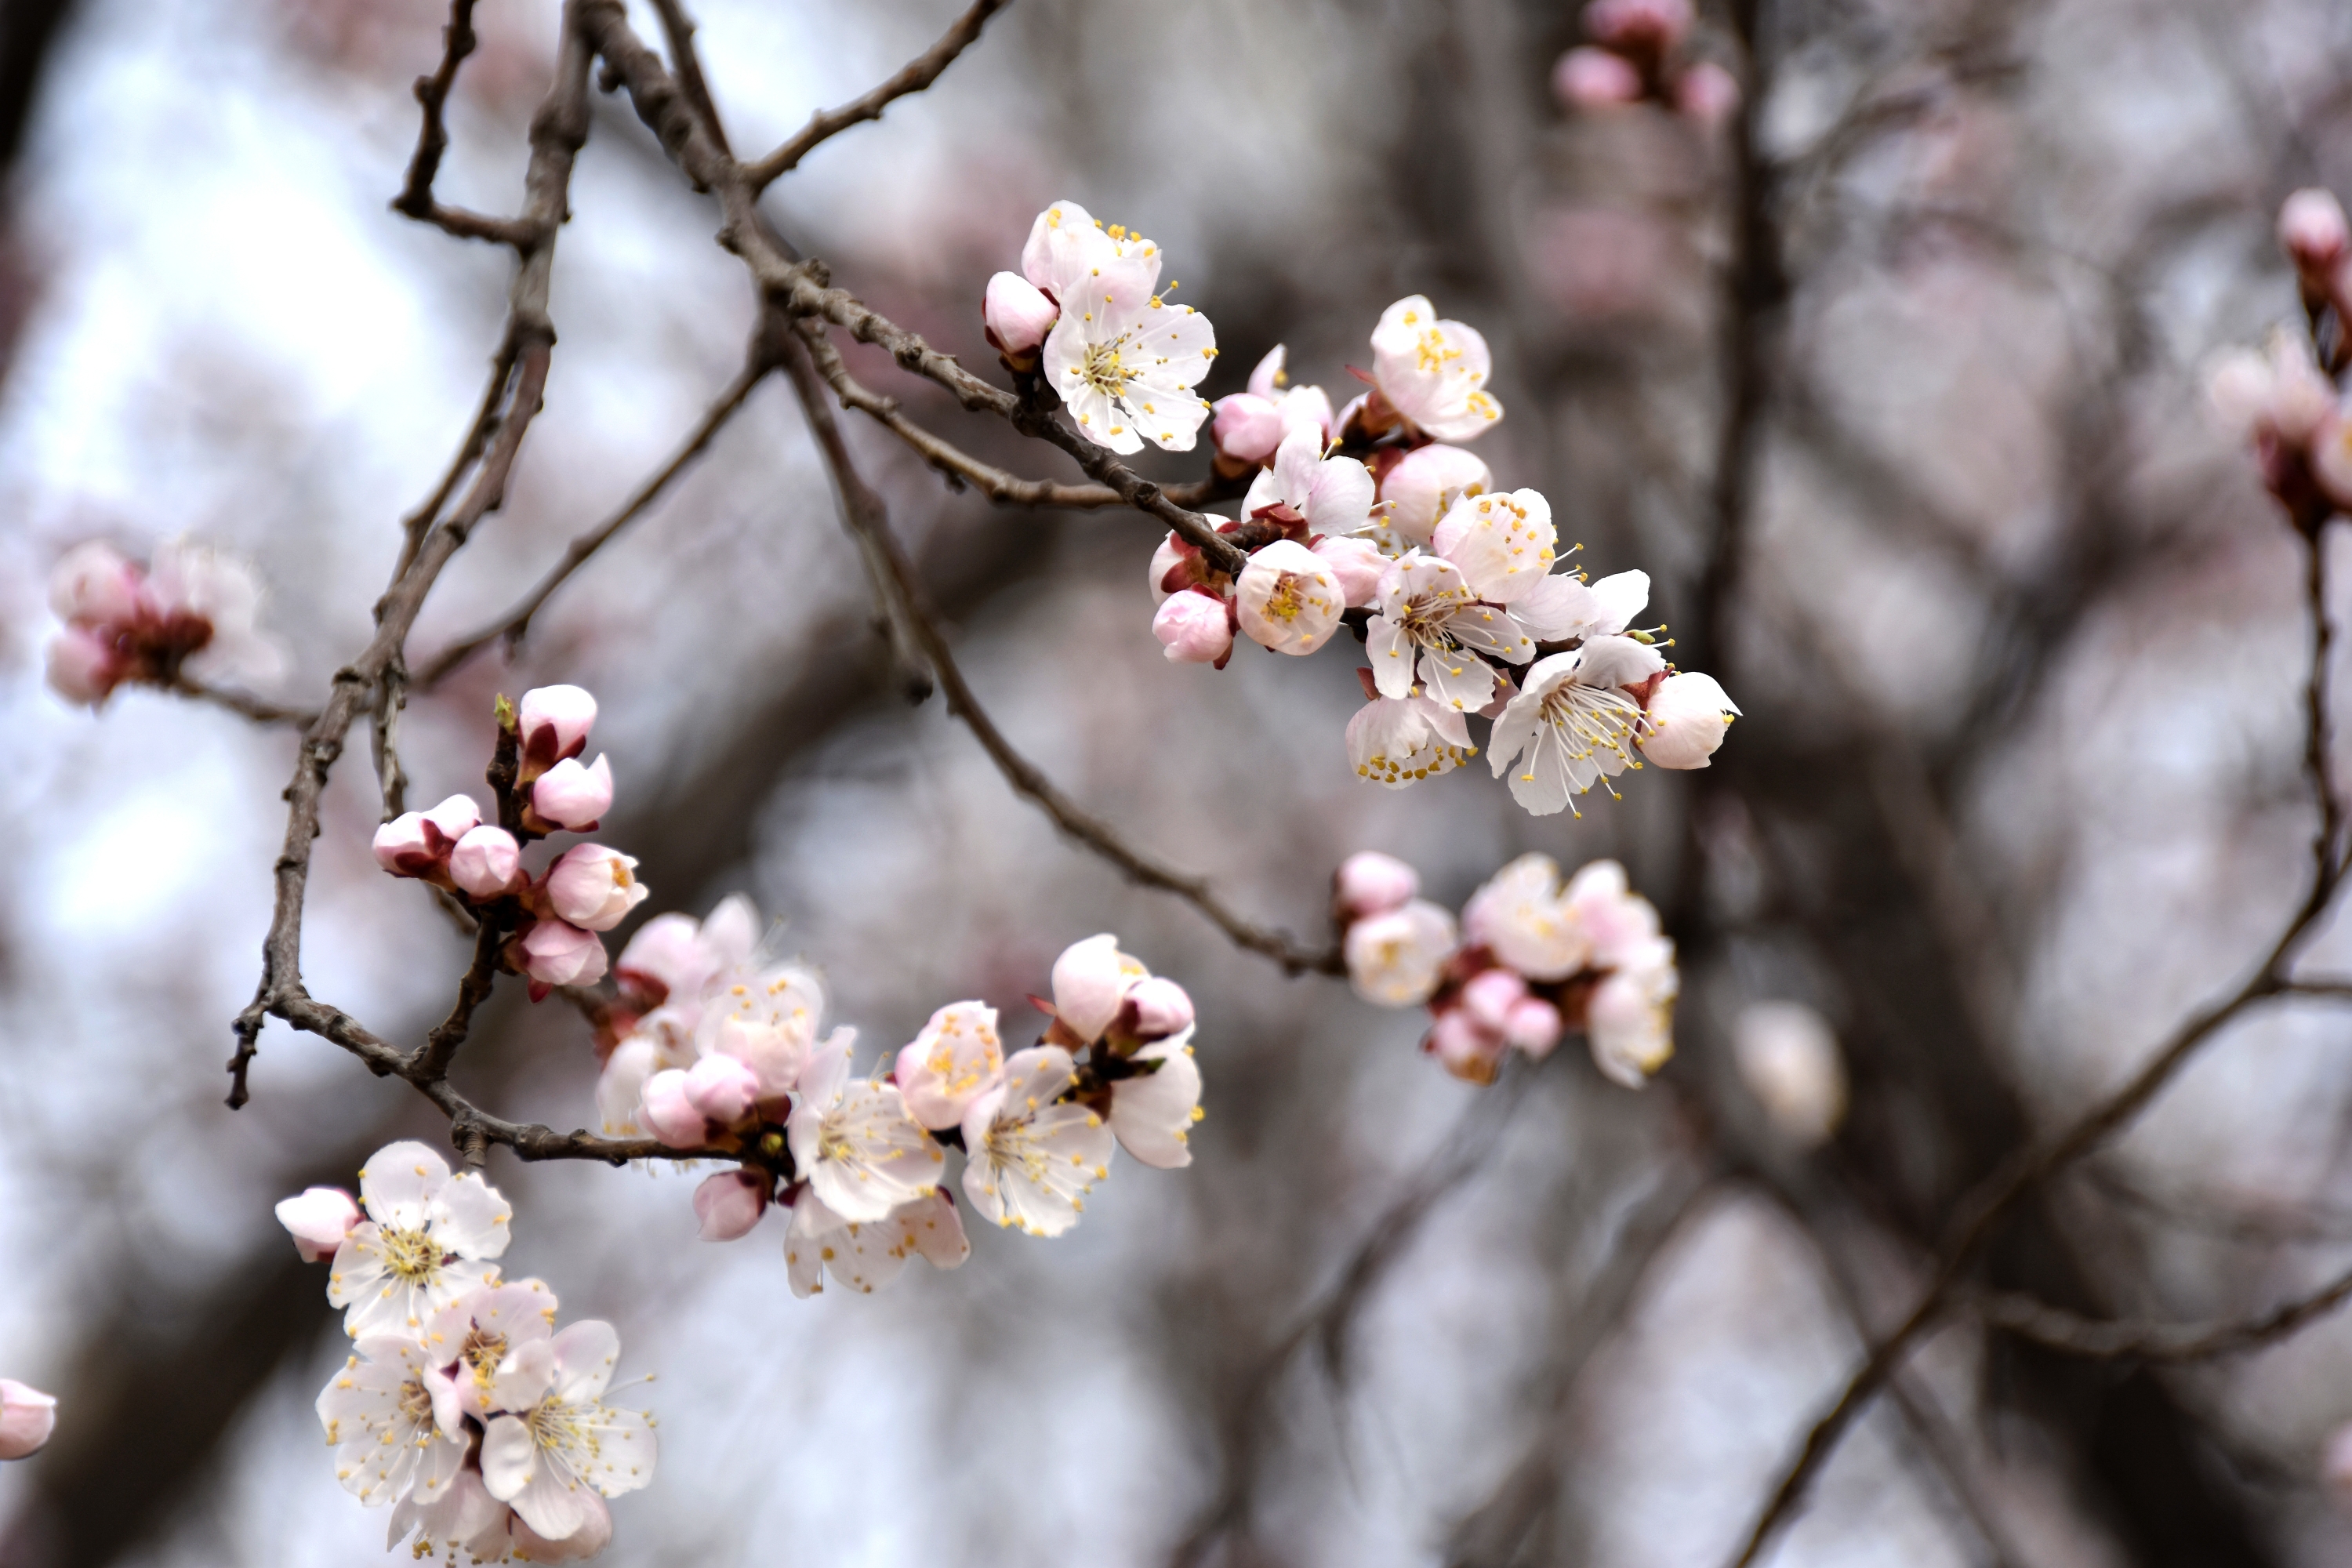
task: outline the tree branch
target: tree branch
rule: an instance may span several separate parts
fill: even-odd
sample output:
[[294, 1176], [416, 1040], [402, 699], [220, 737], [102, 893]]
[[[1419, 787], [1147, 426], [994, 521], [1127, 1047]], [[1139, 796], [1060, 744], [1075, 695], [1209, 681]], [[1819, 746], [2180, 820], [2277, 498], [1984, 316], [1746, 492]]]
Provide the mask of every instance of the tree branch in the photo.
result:
[[2283, 1304], [2254, 1319], [2217, 1324], [2181, 1325], [2097, 1321], [2060, 1309], [2020, 1292], [1987, 1292], [1975, 1297], [1972, 1304], [1989, 1324], [2069, 1355], [2095, 1360], [2125, 1360], [2173, 1364], [2198, 1362], [2254, 1350], [2284, 1339], [2352, 1298], [2352, 1269], [2347, 1269], [2316, 1290]]

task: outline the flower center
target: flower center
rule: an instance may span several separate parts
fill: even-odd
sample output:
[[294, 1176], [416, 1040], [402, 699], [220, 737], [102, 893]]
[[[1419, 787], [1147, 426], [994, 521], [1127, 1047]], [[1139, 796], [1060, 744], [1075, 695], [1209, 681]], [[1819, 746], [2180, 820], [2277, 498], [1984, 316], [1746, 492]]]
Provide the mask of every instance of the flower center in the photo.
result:
[[1450, 347], [1440, 331], [1433, 327], [1421, 333], [1417, 345], [1418, 368], [1424, 373], [1433, 374], [1443, 371], [1449, 362], [1462, 357], [1460, 350]]
[[460, 1359], [470, 1370], [477, 1389], [486, 1394], [509, 1347], [507, 1336], [476, 1328], [468, 1332], [460, 1352]]
[[431, 1425], [435, 1419], [431, 1396], [419, 1378], [412, 1378], [402, 1385], [398, 1397], [398, 1409], [403, 1421], [413, 1427]]
[[1560, 731], [1569, 746], [1571, 760], [1584, 761], [1603, 750], [1614, 752], [1630, 763], [1633, 761], [1626, 745], [1642, 713], [1637, 704], [1619, 691], [1570, 683], [1562, 686], [1545, 698], [1542, 712], [1545, 721]]
[[1109, 343], [1088, 344], [1080, 370], [1081, 378], [1089, 385], [1105, 395], [1115, 398], [1122, 395], [1132, 373], [1123, 368], [1120, 347], [1126, 341], [1126, 333]]
[[406, 1284], [422, 1285], [428, 1282], [437, 1271], [443, 1256], [440, 1247], [425, 1231], [383, 1227], [381, 1236], [382, 1255], [388, 1269]]

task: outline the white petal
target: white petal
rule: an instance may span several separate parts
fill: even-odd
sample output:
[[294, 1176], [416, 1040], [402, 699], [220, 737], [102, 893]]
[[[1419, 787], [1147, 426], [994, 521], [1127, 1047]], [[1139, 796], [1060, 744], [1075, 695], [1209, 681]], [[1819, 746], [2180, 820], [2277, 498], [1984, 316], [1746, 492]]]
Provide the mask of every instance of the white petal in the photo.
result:
[[1160, 1064], [1150, 1075], [1121, 1079], [1113, 1085], [1109, 1123], [1121, 1146], [1140, 1162], [1159, 1168], [1179, 1168], [1192, 1163], [1187, 1141], [1201, 1099], [1202, 1080], [1190, 1041], [1192, 1030], [1189, 1027], [1180, 1035], [1138, 1051], [1134, 1060]]
[[1600, 579], [1590, 585], [1599, 609], [1598, 618], [1591, 629], [1591, 635], [1606, 636], [1621, 634], [1647, 605], [1651, 586], [1646, 573], [1635, 569]]
[[379, 1149], [361, 1173], [362, 1199], [372, 1219], [381, 1226], [410, 1230], [425, 1230], [430, 1219], [428, 1202], [449, 1179], [449, 1167], [442, 1157], [422, 1143], [404, 1140]]
[[467, 1258], [494, 1258], [502, 1255], [510, 1242], [511, 1205], [478, 1174], [468, 1172], [457, 1177], [439, 1191], [437, 1204], [440, 1212], [429, 1234], [447, 1251]]
[[484, 1483], [492, 1497], [509, 1502], [529, 1484], [538, 1469], [538, 1447], [526, 1423], [516, 1415], [503, 1415], [493, 1417], [487, 1425], [480, 1447], [480, 1466]]
[[1402, 623], [1377, 615], [1369, 625], [1365, 647], [1377, 689], [1386, 698], [1401, 700], [1410, 695], [1413, 682], [1416, 649]]

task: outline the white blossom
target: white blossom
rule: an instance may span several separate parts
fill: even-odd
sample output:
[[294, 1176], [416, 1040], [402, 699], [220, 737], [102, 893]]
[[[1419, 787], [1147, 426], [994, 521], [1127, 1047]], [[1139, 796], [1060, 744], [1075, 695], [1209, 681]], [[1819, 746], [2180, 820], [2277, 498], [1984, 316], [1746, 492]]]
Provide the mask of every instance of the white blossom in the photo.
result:
[[1612, 973], [1597, 985], [1587, 1004], [1586, 1034], [1594, 1062], [1604, 1075], [1628, 1088], [1640, 1088], [1673, 1054], [1672, 1013], [1679, 984], [1671, 942], [1660, 937], [1642, 960]]
[[1397, 301], [1385, 310], [1370, 339], [1374, 353], [1374, 376], [1382, 397], [1414, 427], [1436, 441], [1457, 442], [1476, 437], [1502, 417], [1502, 407], [1484, 387], [1492, 368], [1487, 346], [1479, 332], [1459, 321], [1439, 320], [1427, 297], [1414, 295]]
[[424, 1340], [412, 1335], [372, 1334], [360, 1338], [346, 1363], [316, 1400], [316, 1409], [335, 1458], [337, 1480], [370, 1508], [409, 1499], [422, 1505], [436, 1500], [457, 1479], [469, 1447], [445, 1392], [436, 1410], [435, 1382], [447, 1388]]
[[509, 1505], [533, 1532], [552, 1542], [570, 1537], [589, 1523], [593, 1514], [586, 1491], [614, 1497], [649, 1485], [657, 1458], [653, 1423], [647, 1414], [603, 1403], [618, 1354], [618, 1336], [609, 1324], [592, 1320], [572, 1324], [550, 1339], [529, 1342], [509, 1355], [493, 1377], [488, 1420], [480, 1444], [480, 1468], [488, 1494]]
[[1599, 779], [1638, 765], [1633, 742], [1643, 711], [1640, 702], [1624, 689], [1663, 669], [1664, 663], [1654, 648], [1622, 637], [1598, 637], [1578, 649], [1540, 659], [1530, 669], [1519, 694], [1508, 702], [1490, 738], [1492, 771], [1499, 777], [1508, 773], [1512, 796], [1534, 816], [1554, 815]]
[[1270, 467], [1258, 471], [1241, 506], [1244, 516], [1254, 517], [1265, 509], [1280, 505], [1299, 515], [1312, 532], [1329, 535], [1350, 535], [1369, 526], [1376, 485], [1364, 463], [1351, 458], [1324, 455], [1324, 437], [1311, 422], [1287, 430]]
[[914, 1041], [902, 1048], [897, 1057], [894, 1077], [909, 1114], [925, 1129], [939, 1130], [959, 1126], [969, 1105], [992, 1084], [1003, 1065], [995, 1009], [975, 1000], [948, 1005], [936, 1010]]
[[1394, 700], [1419, 695], [1457, 713], [1477, 712], [1491, 701], [1496, 686], [1494, 668], [1472, 650], [1490, 652], [1510, 662], [1526, 663], [1534, 656], [1534, 644], [1507, 610], [1481, 602], [1454, 563], [1414, 548], [1389, 565], [1382, 576], [1365, 644], [1375, 684], [1381, 696]]
[[1345, 594], [1330, 566], [1305, 545], [1284, 538], [1253, 552], [1235, 583], [1234, 601], [1239, 628], [1254, 640], [1277, 653], [1304, 656], [1318, 649], [1337, 630], [1346, 605]]
[[1058, 1236], [1077, 1221], [1086, 1192], [1107, 1174], [1115, 1138], [1099, 1115], [1084, 1105], [1059, 1099], [1075, 1083], [1076, 1072], [1068, 1051], [1045, 1045], [1019, 1052], [1007, 1061], [1003, 1080], [974, 1102], [962, 1123], [967, 1162], [963, 1176], [964, 1191], [982, 1216], [1003, 1226], [1017, 1226], [1035, 1236]]
[[1795, 1001], [1755, 1002], [1741, 1010], [1733, 1035], [1734, 1060], [1743, 1082], [1762, 1107], [1776, 1131], [1799, 1147], [1810, 1149], [1826, 1141], [1834, 1131], [1846, 1108], [1847, 1077], [1832, 1030], [1816, 1010]]
[[1699, 672], [1678, 672], [1668, 675], [1651, 696], [1636, 740], [1645, 759], [1665, 768], [1682, 770], [1707, 767], [1713, 752], [1720, 746], [1732, 720], [1740, 712], [1713, 677]]
[[1201, 1107], [1202, 1079], [1191, 1043], [1192, 1029], [1189, 1026], [1178, 1033], [1135, 1052], [1132, 1062], [1153, 1065], [1150, 1070], [1113, 1081], [1108, 1123], [1119, 1144], [1142, 1163], [1160, 1168], [1180, 1168], [1191, 1164], [1192, 1156], [1187, 1145], [1190, 1129], [1203, 1117]]
[[1561, 888], [1559, 866], [1549, 856], [1529, 852], [1512, 860], [1480, 887], [1463, 910], [1463, 922], [1468, 941], [1489, 948], [1497, 961], [1528, 980], [1553, 981], [1564, 979], [1584, 967], [1593, 952], [1591, 937], [1569, 892]]
[[1055, 296], [1061, 312], [1045, 343], [1044, 373], [1088, 439], [1120, 454], [1139, 451], [1148, 440], [1165, 450], [1190, 450], [1211, 406], [1192, 390], [1206, 374], [1216, 354], [1213, 329], [1206, 317], [1186, 305], [1169, 305], [1155, 290], [1162, 258], [1156, 246], [1119, 226], [1103, 230], [1076, 204], [1063, 202], [1040, 214], [1023, 259], [1031, 282]]
[[1349, 759], [1359, 776], [1390, 787], [1400, 787], [1454, 770], [1477, 753], [1471, 742], [1465, 714], [1422, 695], [1404, 699], [1375, 698], [1356, 711], [1346, 729], [1346, 740]]
[[870, 1293], [894, 1280], [909, 1257], [919, 1257], [940, 1270], [957, 1268], [968, 1258], [970, 1249], [958, 1208], [945, 1189], [937, 1189], [897, 1207], [879, 1221], [859, 1222], [845, 1219], [824, 1203], [812, 1187], [803, 1187], [794, 1205], [785, 1243], [789, 1284], [795, 1296], [803, 1298], [822, 1292], [824, 1274], [859, 1293]]
[[474, 1173], [453, 1177], [445, 1160], [420, 1143], [401, 1141], [379, 1150], [361, 1174], [362, 1198], [370, 1217], [354, 1227], [338, 1249], [331, 1268], [328, 1295], [331, 1304], [347, 1309], [345, 1329], [354, 1338], [381, 1333], [416, 1333], [427, 1318], [460, 1296], [497, 1278], [493, 1260], [509, 1246], [511, 1207]]
[[845, 1218], [864, 1222], [881, 1220], [897, 1207], [935, 1188], [945, 1156], [909, 1114], [896, 1084], [851, 1078], [849, 1063], [855, 1031], [843, 1029], [813, 1052], [800, 1077], [798, 1100], [786, 1129], [795, 1166], [826, 1205]]
[[1352, 988], [1365, 999], [1385, 1007], [1413, 1006], [1427, 1000], [1436, 988], [1445, 963], [1459, 944], [1455, 920], [1450, 912], [1432, 901], [1415, 898], [1392, 910], [1352, 921], [1348, 929], [1342, 947]]

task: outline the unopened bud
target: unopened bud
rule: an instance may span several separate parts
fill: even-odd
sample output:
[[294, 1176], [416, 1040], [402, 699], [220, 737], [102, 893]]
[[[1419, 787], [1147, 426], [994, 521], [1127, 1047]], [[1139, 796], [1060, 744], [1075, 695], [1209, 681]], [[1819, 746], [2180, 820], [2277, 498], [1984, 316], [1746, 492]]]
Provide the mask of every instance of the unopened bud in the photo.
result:
[[1282, 405], [1272, 397], [1244, 392], [1219, 398], [1213, 405], [1212, 435], [1219, 453], [1245, 465], [1262, 464], [1272, 458], [1286, 433]]
[[720, 1125], [730, 1125], [741, 1120], [760, 1097], [760, 1080], [751, 1068], [735, 1057], [722, 1054], [705, 1057], [687, 1071], [683, 1090], [687, 1100], [701, 1115]]
[[480, 826], [467, 833], [454, 846], [447, 863], [450, 879], [460, 891], [483, 901], [513, 891], [520, 880], [520, 846], [511, 834], [495, 826]]
[[1350, 608], [1370, 605], [1378, 595], [1380, 581], [1389, 563], [1370, 540], [1349, 536], [1327, 536], [1317, 541], [1311, 547], [1312, 552], [1328, 567], [1347, 605]]
[[362, 1219], [361, 1210], [348, 1193], [337, 1188], [311, 1187], [299, 1195], [283, 1200], [274, 1207], [277, 1219], [290, 1234], [304, 1262], [316, 1263], [332, 1258], [348, 1234]]
[[1052, 299], [1018, 274], [1002, 270], [993, 275], [987, 285], [983, 301], [983, 322], [987, 339], [1009, 361], [1024, 370], [1034, 364], [1038, 351], [1058, 320], [1059, 309]]
[[597, 844], [575, 846], [553, 863], [546, 877], [546, 892], [555, 914], [572, 924], [592, 931], [609, 931], [648, 896], [648, 889], [633, 876], [635, 859]]
[[0, 1378], [0, 1460], [22, 1459], [44, 1447], [55, 1427], [56, 1398], [15, 1380]]
[[1234, 641], [1231, 616], [1224, 602], [1203, 591], [1189, 590], [1167, 596], [1153, 618], [1152, 632], [1163, 645], [1165, 656], [1170, 661], [1215, 665], [1230, 654]]
[[1335, 902], [1342, 920], [1350, 921], [1400, 908], [1419, 893], [1418, 875], [1411, 866], [1393, 857], [1376, 851], [1359, 851], [1343, 861], [1334, 877]]
[[1842, 1119], [1846, 1106], [1846, 1074], [1832, 1032], [1819, 1013], [1799, 1002], [1775, 1001], [1752, 1004], [1740, 1013], [1734, 1036], [1734, 1057], [1740, 1077], [1779, 1131], [1800, 1147], [1811, 1148], [1828, 1140]]
[[541, 920], [532, 924], [520, 942], [525, 974], [537, 984], [537, 993], [543, 995], [545, 987], [593, 984], [604, 975], [608, 962], [600, 936], [558, 920]]
[[101, 634], [78, 626], [68, 626], [51, 641], [47, 653], [47, 679], [53, 690], [71, 703], [97, 707], [122, 679], [127, 667], [114, 642]]
[[1642, 96], [1643, 83], [1638, 68], [1622, 56], [1611, 50], [1584, 45], [1567, 51], [1555, 65], [1552, 79], [1553, 91], [1565, 107], [1581, 110], [1635, 102]]
[[1680, 113], [1710, 131], [1724, 124], [1738, 109], [1743, 94], [1738, 79], [1725, 68], [1709, 60], [1695, 64], [1680, 75], [1674, 86], [1675, 107]]
[[614, 785], [607, 758], [601, 754], [593, 765], [583, 768], [575, 758], [566, 759], [551, 767], [532, 786], [531, 805], [537, 816], [555, 826], [573, 831], [589, 831], [596, 827], [613, 803]]
[[1128, 994], [1127, 1005], [1134, 1015], [1133, 1032], [1137, 1038], [1148, 1042], [1163, 1038], [1192, 1026], [1195, 1016], [1193, 1005], [1185, 990], [1173, 980], [1154, 976], [1137, 983]]
[[2325, 188], [2305, 188], [2293, 193], [2282, 205], [2277, 226], [2279, 242], [2302, 273], [2321, 278], [2352, 248], [2352, 227], [2348, 227], [2346, 212], [2337, 198]]
[[698, 1225], [698, 1239], [723, 1243], [740, 1238], [754, 1227], [764, 1214], [770, 1201], [770, 1181], [764, 1176], [741, 1169], [714, 1173], [698, 1185], [692, 1200]]
[[73, 548], [58, 560], [50, 574], [49, 606], [60, 620], [86, 626], [127, 625], [141, 614], [141, 571], [111, 545], [100, 541], [89, 541]]
[[698, 1148], [708, 1137], [708, 1127], [702, 1112], [693, 1105], [687, 1093], [687, 1072], [677, 1069], [669, 1069], [654, 1074], [644, 1085], [638, 1120], [664, 1145], [679, 1149]]
[[521, 747], [520, 782], [529, 783], [563, 760], [581, 755], [599, 711], [594, 698], [583, 689], [571, 684], [537, 688], [524, 693], [517, 713], [517, 728]]

